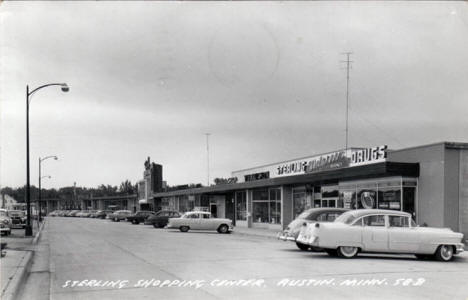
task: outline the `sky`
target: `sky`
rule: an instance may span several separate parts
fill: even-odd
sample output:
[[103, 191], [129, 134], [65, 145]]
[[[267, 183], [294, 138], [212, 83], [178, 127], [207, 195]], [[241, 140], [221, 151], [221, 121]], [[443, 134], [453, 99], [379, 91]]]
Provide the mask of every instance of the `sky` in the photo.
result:
[[[20, 187], [26, 183], [25, 85], [34, 88], [47, 83], [65, 82], [71, 87], [68, 93], [62, 93], [59, 87], [49, 87], [36, 92], [30, 101], [30, 140], [31, 184], [38, 186], [38, 158], [57, 154], [58, 160], [47, 160], [42, 163], [42, 174], [52, 177], [41, 182], [44, 189], [71, 186], [96, 187], [101, 184], [117, 185], [127, 179], [134, 183], [142, 178], [146, 158], [163, 165], [163, 178], [170, 185], [207, 182], [208, 168], [210, 181], [217, 177], [230, 177], [232, 171], [342, 149], [346, 139], [346, 68], [344, 52], [352, 52], [349, 87], [349, 145], [357, 147], [384, 145], [396, 149], [444, 141], [468, 142], [468, 5], [466, 1], [416, 2], [395, 1], [241, 2], [138, 2], [110, 1], [58, 2], [5, 1], [0, 4], [0, 186]], [[205, 133], [209, 133], [209, 155]]]

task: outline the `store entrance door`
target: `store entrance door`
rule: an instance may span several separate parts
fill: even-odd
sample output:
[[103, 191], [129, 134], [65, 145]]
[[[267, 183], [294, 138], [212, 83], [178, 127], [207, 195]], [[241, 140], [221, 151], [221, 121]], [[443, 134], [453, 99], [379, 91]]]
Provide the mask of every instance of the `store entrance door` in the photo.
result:
[[210, 210], [212, 217], [216, 218], [217, 216], [217, 205], [215, 204], [210, 204]]

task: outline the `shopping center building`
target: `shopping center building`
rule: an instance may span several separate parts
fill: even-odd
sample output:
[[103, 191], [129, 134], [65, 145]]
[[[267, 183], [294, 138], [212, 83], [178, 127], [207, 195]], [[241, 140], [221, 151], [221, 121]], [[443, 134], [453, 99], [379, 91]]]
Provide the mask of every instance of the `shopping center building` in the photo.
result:
[[439, 227], [448, 227], [468, 235], [468, 143], [441, 142], [434, 144], [390, 151], [386, 146], [340, 150], [251, 168], [232, 172], [229, 183], [197, 188], [188, 188], [170, 191], [154, 191], [144, 203], [149, 203], [154, 210], [165, 209], [174, 209], [182, 212], [197, 209], [212, 211], [213, 216], [231, 218], [237, 226], [255, 228], [282, 229], [299, 214], [306, 209], [316, 207], [343, 207], [351, 209], [372, 208], [399, 210], [411, 213], [418, 224]]

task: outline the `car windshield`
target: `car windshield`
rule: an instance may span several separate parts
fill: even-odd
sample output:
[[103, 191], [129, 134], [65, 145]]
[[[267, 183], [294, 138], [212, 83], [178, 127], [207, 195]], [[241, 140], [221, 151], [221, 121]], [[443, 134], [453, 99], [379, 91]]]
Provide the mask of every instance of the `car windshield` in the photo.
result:
[[310, 213], [310, 211], [307, 211], [307, 210], [303, 212], [296, 218], [301, 219], [307, 219], [309, 217]]
[[344, 213], [337, 218], [336, 218], [334, 222], [344, 223], [345, 224], [349, 224], [353, 222], [356, 218], [356, 217], [353, 212], [348, 212]]

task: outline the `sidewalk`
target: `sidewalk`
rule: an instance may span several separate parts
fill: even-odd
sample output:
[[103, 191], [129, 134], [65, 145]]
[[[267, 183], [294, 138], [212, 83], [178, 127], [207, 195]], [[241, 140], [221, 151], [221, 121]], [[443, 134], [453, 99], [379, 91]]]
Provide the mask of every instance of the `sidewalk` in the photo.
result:
[[35, 245], [39, 237], [40, 231], [37, 222], [33, 222], [33, 237], [24, 237], [24, 229], [12, 229], [11, 235], [7, 237], [2, 236], [1, 239], [2, 243], [8, 243], [5, 249], [6, 255], [0, 259], [0, 275], [1, 293], [0, 297], [2, 300], [13, 299], [15, 298], [23, 281], [26, 277], [31, 264]]
[[276, 239], [278, 234], [279, 230], [273, 230], [267, 229], [255, 228], [237, 227], [238, 226], [234, 227], [233, 234], [247, 235], [260, 237], [265, 238], [269, 238]]

